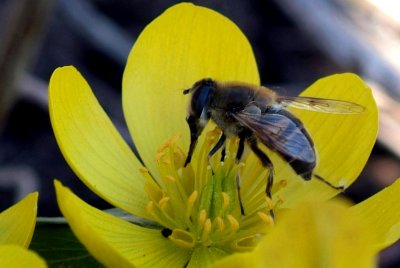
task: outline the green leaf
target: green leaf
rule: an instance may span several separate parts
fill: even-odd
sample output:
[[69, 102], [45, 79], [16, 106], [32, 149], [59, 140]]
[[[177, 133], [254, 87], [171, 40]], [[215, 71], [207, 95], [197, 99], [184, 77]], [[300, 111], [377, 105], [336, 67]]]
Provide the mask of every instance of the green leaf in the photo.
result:
[[42, 224], [37, 224], [30, 247], [30, 249], [36, 251], [39, 255], [45, 259], [49, 267], [102, 267], [90, 254], [80, 242], [76, 238], [67, 224], [55, 224], [46, 223]]

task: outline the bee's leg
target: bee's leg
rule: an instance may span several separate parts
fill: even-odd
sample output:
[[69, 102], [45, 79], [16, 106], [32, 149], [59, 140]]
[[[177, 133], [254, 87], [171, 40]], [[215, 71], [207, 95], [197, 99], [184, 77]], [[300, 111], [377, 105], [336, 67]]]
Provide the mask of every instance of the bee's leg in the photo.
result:
[[336, 185], [334, 185], [330, 182], [321, 176], [317, 174], [314, 173], [313, 176], [322, 182], [326, 184], [332, 188], [336, 190], [339, 190], [343, 192], [345, 189], [344, 185], [334, 186]]
[[[272, 163], [268, 156], [258, 147], [257, 142], [257, 141], [254, 135], [252, 134], [252, 135], [247, 137], [247, 140], [249, 144], [251, 149], [256, 155], [259, 159], [264, 167], [268, 168], [269, 172], [267, 181], [266, 190], [266, 194], [272, 201], [272, 197], [271, 193], [273, 184], [273, 172], [274, 172]], [[270, 213], [273, 218], [274, 218], [274, 214], [272, 209]]]
[[203, 129], [199, 129], [198, 124], [198, 119], [197, 119], [193, 116], [188, 116], [186, 120], [189, 126], [190, 130], [190, 145], [186, 160], [185, 159], [184, 167], [186, 167], [191, 161], [192, 156], [197, 143], [198, 138], [202, 130]]
[[223, 147], [221, 153], [221, 161], [223, 161], [225, 156], [225, 146], [226, 136], [223, 132], [218, 141], [208, 154], [208, 159], [209, 159], [222, 147]]
[[[246, 132], [243, 132], [239, 133], [239, 142], [238, 149], [236, 155], [236, 163], [239, 163], [244, 151], [244, 141], [245, 143], [247, 133]], [[238, 197], [241, 211], [241, 215], [245, 215], [245, 213], [242, 201], [240, 187], [240, 178], [239, 174], [237, 174], [236, 179], [236, 184], [238, 193]]]
[[239, 163], [239, 160], [240, 162], [242, 155], [243, 157], [244, 147], [245, 144], [244, 143], [246, 138], [246, 134], [244, 133], [240, 133], [239, 136], [240, 140], [239, 138], [239, 143], [237, 152], [236, 157], [236, 162]]
[[240, 177], [239, 173], [237, 174], [236, 175], [236, 183], [238, 194], [239, 203], [240, 207], [241, 215], [245, 215], [244, 207], [242, 201], [240, 187]]

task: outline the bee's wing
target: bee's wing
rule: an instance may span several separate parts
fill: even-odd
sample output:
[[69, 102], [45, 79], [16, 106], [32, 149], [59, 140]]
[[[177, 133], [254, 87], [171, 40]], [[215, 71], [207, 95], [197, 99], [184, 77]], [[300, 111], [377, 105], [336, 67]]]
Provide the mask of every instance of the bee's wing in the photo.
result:
[[280, 96], [275, 100], [284, 107], [290, 106], [295, 108], [328, 113], [351, 114], [358, 114], [364, 112], [365, 108], [362, 106], [352, 102], [338, 100], [317, 98], [311, 97], [302, 97], [300, 96], [296, 97], [284, 96]]
[[302, 126], [300, 126], [287, 116], [280, 114], [254, 114], [242, 112], [234, 115], [238, 122], [252, 130], [262, 143], [271, 149], [278, 152], [287, 159], [303, 161], [309, 163], [315, 162], [315, 152], [311, 142], [302, 130]]

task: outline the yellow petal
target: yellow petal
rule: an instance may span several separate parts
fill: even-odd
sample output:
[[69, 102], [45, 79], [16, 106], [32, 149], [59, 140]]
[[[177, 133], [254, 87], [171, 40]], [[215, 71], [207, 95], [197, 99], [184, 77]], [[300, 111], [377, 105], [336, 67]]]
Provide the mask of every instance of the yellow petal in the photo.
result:
[[[376, 139], [378, 127], [378, 113], [376, 104], [371, 91], [359, 77], [351, 73], [333, 75], [320, 79], [304, 91], [301, 95], [332, 99], [343, 100], [353, 102], [365, 107], [365, 112], [358, 114], [329, 114], [296, 109], [290, 110], [301, 119], [314, 141], [317, 154], [317, 165], [315, 173], [325, 178], [335, 185], [343, 185], [347, 188], [359, 175], [368, 159]], [[322, 199], [328, 199], [339, 193], [315, 178], [308, 182], [303, 181], [299, 176], [293, 179], [295, 174], [282, 160], [274, 158], [276, 170], [276, 178], [291, 179], [290, 184], [279, 193], [286, 199], [284, 206], [290, 207], [298, 200], [306, 196]]]
[[225, 17], [209, 9], [186, 3], [182, 3], [171, 7], [146, 27], [137, 40], [129, 56], [123, 79], [123, 107], [128, 126], [141, 156], [149, 169], [156, 175], [154, 159], [157, 149], [166, 139], [176, 134], [181, 134], [180, 145], [185, 151], [189, 144], [189, 131], [185, 120], [188, 97], [183, 95], [183, 90], [193, 85], [197, 80], [207, 77], [223, 80], [234, 80], [245, 81], [255, 84], [259, 83], [257, 67], [251, 47], [246, 38], [237, 26]]
[[375, 263], [375, 258], [372, 244], [372, 239], [367, 229], [360, 218], [345, 214], [348, 208], [342, 203], [337, 201], [327, 204], [316, 203], [314, 199], [312, 202], [301, 202], [299, 207], [292, 210], [286, 217], [282, 218], [275, 229], [263, 239], [253, 252], [241, 254], [234, 254], [220, 261], [216, 266], [221, 267], [304, 267], [374, 267]]
[[0, 245], [0, 267], [26, 268], [33, 268], [31, 267], [38, 268], [47, 267], [45, 261], [35, 253], [24, 248], [19, 246], [13, 245]]
[[23, 199], [16, 204], [4, 211], [0, 215], [0, 244], [14, 244], [19, 245], [24, 247], [28, 247], [31, 241], [36, 221], [38, 193], [35, 192], [28, 195]]
[[388, 187], [382, 190], [373, 196], [362, 202], [356, 205], [350, 209], [350, 214], [353, 214], [359, 217], [363, 217], [366, 221], [370, 223], [371, 229], [370, 233], [374, 235], [376, 250], [378, 251], [396, 242], [400, 237], [400, 204], [399, 200], [400, 192], [400, 179], [399, 179]]
[[107, 267], [183, 267], [189, 258], [189, 251], [179, 248], [172, 243], [169, 239], [164, 237], [159, 229], [151, 229], [138, 226], [92, 207], [85, 203], [59, 182], [55, 181], [57, 200], [61, 211], [68, 222], [73, 232], [81, 242], [96, 259]]
[[49, 92], [49, 105], [51, 122], [59, 146], [67, 162], [83, 182], [92, 190], [100, 196], [114, 205], [138, 216], [147, 217], [144, 209], [147, 199], [144, 189], [144, 181], [138, 170], [141, 165], [125, 142], [117, 131], [91, 91], [90, 87], [78, 71], [71, 66], [56, 69], [50, 79]]

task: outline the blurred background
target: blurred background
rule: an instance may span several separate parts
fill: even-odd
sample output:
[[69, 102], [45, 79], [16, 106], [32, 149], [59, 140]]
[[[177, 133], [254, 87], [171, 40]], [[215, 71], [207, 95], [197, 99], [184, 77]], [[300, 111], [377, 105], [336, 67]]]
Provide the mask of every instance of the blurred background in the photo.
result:
[[[121, 103], [121, 79], [127, 55], [140, 32], [148, 23], [170, 6], [180, 1], [162, 0], [114, 0], [0, 0], [0, 211], [13, 204], [28, 193], [34, 191], [40, 191], [39, 216], [59, 216], [53, 189], [53, 178], [60, 179], [88, 202], [100, 208], [108, 208], [108, 204], [94, 195], [77, 179], [64, 160], [56, 144], [50, 124], [47, 105], [47, 85], [50, 75], [56, 67], [67, 65], [75, 65], [88, 81], [102, 105], [125, 139], [132, 145], [122, 112]], [[400, 96], [400, 2], [391, 0], [268, 0], [234, 1], [230, 0], [204, 1], [193, 2], [213, 9], [227, 16], [239, 26], [251, 42], [258, 62], [262, 84], [283, 89], [291, 94], [296, 94], [319, 78], [335, 73], [354, 72], [363, 77], [372, 88], [380, 110], [380, 130], [379, 137], [368, 163], [360, 177], [346, 192], [346, 196], [358, 203], [388, 185], [400, 176], [399, 156], [400, 152], [400, 111], [398, 103]], [[380, 267], [399, 267], [400, 244], [398, 243], [381, 253]]]

